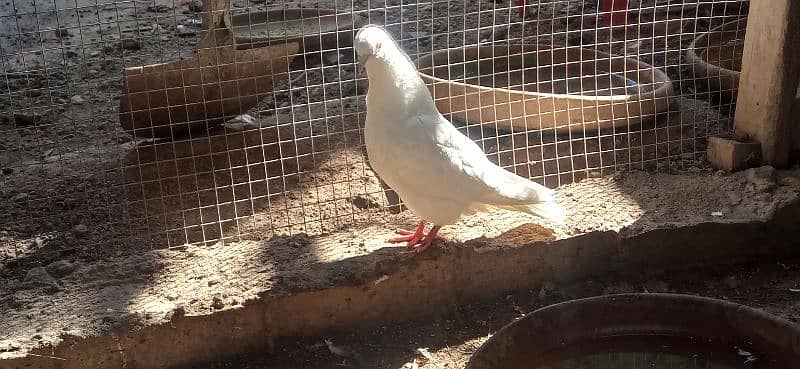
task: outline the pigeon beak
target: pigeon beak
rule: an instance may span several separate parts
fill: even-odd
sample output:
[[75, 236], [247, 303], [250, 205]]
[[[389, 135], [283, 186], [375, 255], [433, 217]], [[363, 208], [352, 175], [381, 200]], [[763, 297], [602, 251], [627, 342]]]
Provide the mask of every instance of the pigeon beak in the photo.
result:
[[357, 57], [358, 64], [364, 69], [365, 73], [367, 69], [366, 64], [368, 57], [363, 57], [359, 55]]

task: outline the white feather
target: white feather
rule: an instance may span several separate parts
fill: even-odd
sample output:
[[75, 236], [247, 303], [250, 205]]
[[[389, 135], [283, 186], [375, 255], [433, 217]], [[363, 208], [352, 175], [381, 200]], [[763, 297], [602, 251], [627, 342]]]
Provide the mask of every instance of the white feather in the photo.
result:
[[460, 132], [439, 113], [427, 88], [411, 61], [383, 28], [368, 25], [356, 34], [354, 46], [365, 66], [369, 81], [365, 137], [368, 159], [372, 168], [397, 193], [412, 212], [424, 219], [438, 225], [452, 224], [463, 215], [493, 207], [525, 212], [558, 222], [563, 221], [565, 210], [553, 200], [552, 190], [503, 169], [491, 162], [477, 144]]

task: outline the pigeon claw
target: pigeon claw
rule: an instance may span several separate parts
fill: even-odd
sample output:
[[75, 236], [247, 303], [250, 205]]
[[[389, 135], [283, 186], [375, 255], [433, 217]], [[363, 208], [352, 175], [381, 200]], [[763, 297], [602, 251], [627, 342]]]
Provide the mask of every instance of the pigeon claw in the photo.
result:
[[413, 244], [409, 243], [407, 247], [408, 249], [405, 253], [415, 254], [420, 253], [425, 250], [431, 246], [434, 240], [447, 241], [444, 237], [437, 235], [437, 233], [441, 226], [433, 226], [429, 233]]
[[432, 240], [428, 241], [425, 241], [421, 242], [416, 245], [408, 247], [408, 249], [403, 253], [410, 254], [418, 254], [429, 248], [432, 244]]
[[399, 243], [403, 242], [414, 243], [418, 243], [422, 236], [418, 236], [413, 232], [408, 231], [404, 230], [398, 230], [397, 233], [403, 235], [398, 237], [394, 237], [387, 240], [387, 242], [392, 243]]
[[388, 239], [387, 242], [392, 243], [397, 243], [406, 242], [407, 253], [418, 253], [428, 248], [434, 240], [446, 241], [446, 239], [436, 234], [440, 228], [440, 226], [433, 226], [431, 230], [426, 236], [424, 230], [426, 222], [421, 220], [417, 226], [415, 231], [411, 231], [400, 229], [395, 232], [401, 236]]
[[417, 244], [424, 238], [424, 232], [425, 222], [421, 220], [415, 231], [411, 231], [400, 229], [395, 232], [402, 236], [391, 238], [386, 242], [393, 243], [407, 242], [407, 246], [410, 247]]

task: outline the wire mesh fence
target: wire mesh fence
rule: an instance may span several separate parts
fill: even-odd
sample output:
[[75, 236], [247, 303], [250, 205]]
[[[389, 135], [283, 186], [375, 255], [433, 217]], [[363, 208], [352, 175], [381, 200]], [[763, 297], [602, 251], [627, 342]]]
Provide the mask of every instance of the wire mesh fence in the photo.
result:
[[400, 200], [371, 172], [363, 145], [366, 80], [351, 46], [354, 29], [368, 23], [383, 24], [419, 67], [444, 115], [481, 146], [492, 161], [551, 188], [621, 170], [681, 171], [704, 167], [706, 137], [726, 134], [730, 129], [748, 2], [729, 0], [629, 0], [621, 10], [620, 1], [575, 0], [518, 2], [514, 0], [348, 1], [189, 1], [7, 0], [0, 8], [0, 44], [3, 69], [0, 80], [0, 262], [4, 267], [47, 262], [66, 256], [96, 258], [192, 244], [268, 238], [283, 234], [319, 234], [362, 225], [400, 210]]

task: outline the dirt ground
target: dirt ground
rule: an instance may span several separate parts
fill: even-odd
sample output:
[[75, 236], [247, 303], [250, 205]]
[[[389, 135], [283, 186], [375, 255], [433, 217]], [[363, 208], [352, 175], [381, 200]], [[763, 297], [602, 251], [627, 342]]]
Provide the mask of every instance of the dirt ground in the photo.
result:
[[[378, 327], [366, 327], [332, 333], [328, 336], [283, 340], [274, 354], [268, 354], [235, 358], [197, 367], [192, 369], [319, 368], [374, 368], [378, 369], [443, 368], [459, 369], [464, 367], [471, 356], [480, 345], [500, 328], [529, 312], [541, 307], [566, 300], [615, 293], [650, 292], [656, 293], [671, 292], [712, 297], [756, 307], [793, 322], [800, 323], [800, 259], [784, 260], [761, 260], [749, 264], [722, 266], [673, 272], [643, 271], [637, 274], [611, 275], [567, 285], [549, 284], [537, 290], [518, 291], [496, 299], [478, 302], [460, 307], [456, 312], [443, 312], [432, 318]], [[329, 340], [335, 350], [330, 350], [325, 340]]]

